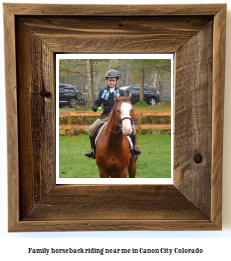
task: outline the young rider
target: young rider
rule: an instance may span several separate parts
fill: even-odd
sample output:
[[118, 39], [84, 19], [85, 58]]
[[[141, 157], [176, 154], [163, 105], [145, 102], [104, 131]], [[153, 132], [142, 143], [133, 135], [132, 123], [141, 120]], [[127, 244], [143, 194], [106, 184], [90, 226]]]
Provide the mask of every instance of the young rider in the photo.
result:
[[[90, 126], [89, 131], [89, 135], [91, 146], [91, 152], [90, 152], [83, 154], [89, 158], [94, 159], [95, 159], [95, 154], [96, 148], [94, 134], [94, 129], [102, 123], [109, 119], [109, 114], [112, 110], [114, 106], [115, 102], [115, 99], [113, 95], [113, 91], [118, 97], [121, 96], [125, 96], [125, 92], [117, 87], [117, 83], [119, 79], [119, 76], [117, 71], [113, 69], [112, 69], [108, 71], [107, 71], [106, 75], [107, 87], [103, 89], [100, 91], [97, 99], [94, 103], [92, 107], [92, 111], [96, 112], [103, 102], [103, 112], [99, 118]], [[134, 125], [132, 125], [132, 131], [131, 136], [130, 136], [133, 144], [133, 148], [130, 150], [132, 155], [133, 156], [137, 156], [141, 154], [141, 151], [136, 149], [135, 146], [136, 134], [136, 130]]]

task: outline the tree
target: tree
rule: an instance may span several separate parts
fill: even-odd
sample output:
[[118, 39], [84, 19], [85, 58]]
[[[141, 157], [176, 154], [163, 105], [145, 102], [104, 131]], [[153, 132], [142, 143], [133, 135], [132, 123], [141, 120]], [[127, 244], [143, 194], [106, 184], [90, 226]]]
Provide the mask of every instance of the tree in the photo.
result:
[[74, 59], [60, 59], [59, 62], [59, 77], [62, 82], [70, 84], [70, 83], [75, 84], [71, 82], [73, 78], [80, 77], [86, 77], [86, 73], [84, 67], [83, 69], [83, 65], [85, 68], [84, 62], [83, 64], [82, 60]]
[[144, 88], [145, 78], [146, 78], [151, 75], [153, 76], [153, 80], [152, 84], [159, 90], [160, 90], [161, 86], [159, 83], [161, 78], [161, 76], [166, 75], [167, 71], [170, 77], [171, 67], [171, 60], [169, 59], [135, 59], [131, 61], [131, 66], [129, 67], [128, 68], [132, 76], [132, 79], [136, 82], [140, 82], [140, 101], [143, 101], [144, 93]]
[[144, 101], [144, 68], [141, 68], [140, 71], [140, 101]]
[[92, 59], [88, 59], [86, 60], [87, 70], [87, 75], [88, 91], [88, 100], [89, 104], [92, 104], [94, 100], [93, 87], [93, 66], [94, 64]]
[[94, 93], [99, 91], [104, 88], [106, 83], [105, 78], [106, 72], [110, 69], [114, 69], [118, 71], [120, 78], [119, 82], [119, 86], [125, 86], [140, 83], [141, 93], [140, 100], [143, 100], [144, 86], [147, 83], [152, 85], [159, 90], [161, 90], [161, 81], [169, 81], [171, 73], [171, 60], [161, 59], [112, 59], [114, 60], [106, 59], [60, 59], [60, 63], [59, 78], [60, 82], [65, 83], [70, 83], [82, 89], [83, 94], [85, 91], [85, 86], [88, 85], [88, 94], [89, 104], [93, 103], [94, 99]]
[[[140, 78], [136, 81], [139, 82], [140, 82], [140, 101], [143, 101], [144, 99], [144, 77], [152, 67], [152, 64], [149, 62], [154, 60], [146, 59], [134, 59], [133, 61], [132, 59], [131, 65], [129, 69], [135, 77], [136, 80], [137, 76]], [[135, 76], [134, 74], [135, 72]]]

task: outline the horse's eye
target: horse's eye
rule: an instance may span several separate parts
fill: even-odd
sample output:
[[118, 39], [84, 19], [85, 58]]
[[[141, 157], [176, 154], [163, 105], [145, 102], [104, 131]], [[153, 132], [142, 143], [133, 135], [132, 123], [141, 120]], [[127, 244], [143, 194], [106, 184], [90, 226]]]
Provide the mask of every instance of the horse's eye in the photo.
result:
[[117, 108], [117, 112], [119, 112], [120, 114], [120, 112]]

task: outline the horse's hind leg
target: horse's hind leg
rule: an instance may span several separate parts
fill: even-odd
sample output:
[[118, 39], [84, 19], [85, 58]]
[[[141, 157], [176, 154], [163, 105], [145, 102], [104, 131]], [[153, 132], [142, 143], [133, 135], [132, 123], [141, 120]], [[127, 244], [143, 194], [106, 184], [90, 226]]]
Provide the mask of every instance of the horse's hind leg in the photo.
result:
[[135, 178], [136, 174], [136, 162], [137, 158], [133, 157], [130, 158], [130, 163], [128, 169], [129, 174], [129, 178]]

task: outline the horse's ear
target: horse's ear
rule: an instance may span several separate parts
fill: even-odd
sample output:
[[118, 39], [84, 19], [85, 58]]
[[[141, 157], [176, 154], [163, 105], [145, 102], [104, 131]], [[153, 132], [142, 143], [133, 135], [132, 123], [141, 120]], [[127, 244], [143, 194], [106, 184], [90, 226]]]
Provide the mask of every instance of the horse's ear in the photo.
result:
[[133, 92], [129, 92], [129, 96], [128, 97], [131, 102], [132, 93]]
[[113, 94], [115, 98], [115, 99], [117, 103], [119, 99], [118, 98], [114, 92], [113, 93]]

